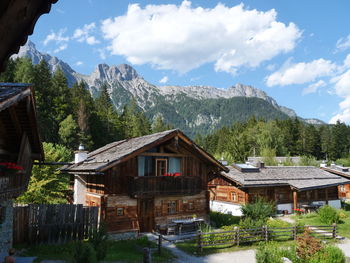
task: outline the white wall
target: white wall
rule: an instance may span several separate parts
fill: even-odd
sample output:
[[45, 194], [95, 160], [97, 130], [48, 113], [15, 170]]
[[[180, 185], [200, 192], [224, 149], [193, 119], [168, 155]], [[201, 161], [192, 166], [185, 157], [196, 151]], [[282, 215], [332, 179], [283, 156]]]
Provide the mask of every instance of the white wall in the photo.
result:
[[216, 201], [212, 200], [214, 201], [210, 201], [210, 208], [212, 211], [219, 212], [226, 214], [231, 214], [235, 216], [242, 216], [241, 205], [234, 204], [226, 202]]
[[289, 214], [293, 213], [293, 203], [288, 203], [286, 204], [277, 204], [277, 210], [281, 210], [282, 211], [286, 210], [288, 211], [288, 215]]
[[74, 184], [74, 204], [81, 204], [85, 205], [85, 203], [86, 197], [85, 199], [86, 193], [86, 183], [85, 176], [79, 175], [75, 175]]

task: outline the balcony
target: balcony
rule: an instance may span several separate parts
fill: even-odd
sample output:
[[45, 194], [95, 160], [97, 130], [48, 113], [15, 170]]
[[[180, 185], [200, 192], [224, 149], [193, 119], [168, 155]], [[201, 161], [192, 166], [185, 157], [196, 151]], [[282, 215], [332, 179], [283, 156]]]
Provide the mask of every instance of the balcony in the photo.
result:
[[0, 177], [0, 201], [3, 200], [13, 199], [16, 198], [24, 192], [27, 188], [29, 180], [29, 177], [22, 173], [18, 173], [20, 174], [3, 175], [3, 173]]
[[129, 177], [128, 180], [129, 194], [133, 197], [148, 197], [166, 195], [194, 195], [200, 193], [202, 189], [202, 185], [201, 178], [197, 176], [180, 176], [176, 177], [170, 176], [139, 176], [135, 177]]

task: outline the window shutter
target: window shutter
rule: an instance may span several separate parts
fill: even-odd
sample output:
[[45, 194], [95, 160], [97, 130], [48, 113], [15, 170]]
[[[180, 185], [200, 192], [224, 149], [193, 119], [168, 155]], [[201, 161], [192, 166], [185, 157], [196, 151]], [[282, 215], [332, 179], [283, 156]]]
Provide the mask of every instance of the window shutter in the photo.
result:
[[168, 205], [166, 201], [162, 200], [161, 203], [161, 211], [162, 215], [167, 215], [168, 213]]
[[145, 157], [143, 156], [138, 156], [138, 176], [144, 176], [145, 174]]
[[177, 212], [182, 212], [183, 210], [183, 201], [181, 200], [177, 200]]

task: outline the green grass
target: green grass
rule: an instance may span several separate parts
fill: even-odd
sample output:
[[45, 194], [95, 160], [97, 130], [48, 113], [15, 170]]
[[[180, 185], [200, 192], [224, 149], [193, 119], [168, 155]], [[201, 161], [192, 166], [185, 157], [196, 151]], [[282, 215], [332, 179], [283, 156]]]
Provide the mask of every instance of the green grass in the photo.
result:
[[[149, 242], [146, 237], [140, 237], [142, 238], [132, 240], [114, 241], [108, 241], [108, 246], [107, 255], [105, 261], [120, 261], [128, 263], [137, 263], [142, 262], [143, 258], [143, 248], [146, 247], [156, 248], [156, 244], [153, 242]], [[63, 245], [35, 245], [26, 247], [26, 251], [21, 256], [36, 256], [37, 258], [34, 262], [40, 262], [43, 260], [62, 260], [69, 261], [73, 245], [72, 243], [68, 243]], [[163, 247], [160, 255], [159, 256], [156, 250], [152, 255], [152, 262], [159, 263], [171, 262], [175, 257], [170, 251]], [[22, 246], [17, 249], [24, 247]]]
[[[342, 211], [345, 213], [347, 217], [346, 218], [342, 218], [340, 223], [337, 226], [338, 235], [350, 238], [350, 211]], [[296, 220], [301, 223], [303, 224], [312, 225], [327, 225], [320, 221], [320, 219], [317, 213], [312, 213], [304, 215], [296, 216]]]
[[[176, 243], [176, 247], [187, 253], [191, 255], [200, 256], [212, 254], [216, 253], [231, 252], [246, 250], [251, 249], [256, 249], [258, 248], [260, 243], [258, 242], [250, 244], [241, 244], [240, 246], [234, 245], [230, 246], [224, 245], [225, 246], [220, 246], [204, 247], [202, 253], [199, 253], [197, 249], [197, 243], [195, 242], [189, 242], [191, 241], [187, 242]], [[292, 240], [288, 241], [281, 241], [277, 243], [280, 244], [284, 246], [290, 246], [295, 241]]]

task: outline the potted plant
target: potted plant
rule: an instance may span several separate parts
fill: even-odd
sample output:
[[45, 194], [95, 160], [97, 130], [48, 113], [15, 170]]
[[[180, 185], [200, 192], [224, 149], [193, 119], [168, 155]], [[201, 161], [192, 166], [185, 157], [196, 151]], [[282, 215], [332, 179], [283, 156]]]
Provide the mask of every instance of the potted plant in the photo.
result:
[[22, 166], [15, 164], [17, 163], [5, 162], [0, 162], [0, 176], [9, 176], [17, 174], [22, 171], [24, 170]]

